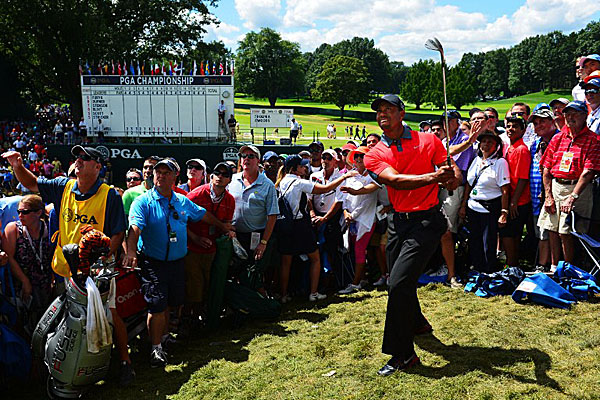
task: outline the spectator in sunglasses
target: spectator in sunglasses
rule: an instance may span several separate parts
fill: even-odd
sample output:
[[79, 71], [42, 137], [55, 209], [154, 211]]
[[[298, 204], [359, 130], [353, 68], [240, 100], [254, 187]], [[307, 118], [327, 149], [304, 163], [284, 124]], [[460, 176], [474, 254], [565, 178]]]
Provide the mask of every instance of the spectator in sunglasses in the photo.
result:
[[[203, 307], [207, 298], [211, 267], [217, 250], [216, 243], [217, 238], [226, 233], [203, 221], [188, 223], [188, 253], [185, 259], [185, 302], [184, 315], [182, 320], [184, 328], [193, 331], [197, 331], [199, 318], [203, 311]], [[232, 223], [235, 207], [235, 199], [227, 190], [233, 174], [231, 166], [225, 162], [220, 162], [214, 168], [209, 182], [192, 190], [186, 197], [199, 206], [207, 210], [223, 223]]]
[[142, 182], [142, 172], [135, 168], [132, 168], [127, 172], [126, 177], [126, 183], [127, 189], [140, 185]]
[[191, 159], [186, 162], [187, 170], [187, 182], [178, 186], [181, 189], [188, 193], [200, 186], [206, 183], [206, 164], [203, 160], [199, 159]]
[[136, 198], [142, 194], [149, 190], [153, 187], [153, 168], [156, 163], [162, 159], [157, 156], [150, 156], [144, 160], [142, 171], [142, 176], [143, 182], [139, 185], [129, 188], [123, 193], [122, 198], [124, 208], [125, 216], [128, 218], [129, 213], [131, 205]]
[[591, 110], [587, 117], [587, 125], [589, 129], [598, 135], [600, 135], [600, 78], [593, 78], [583, 85], [586, 101], [589, 106]]

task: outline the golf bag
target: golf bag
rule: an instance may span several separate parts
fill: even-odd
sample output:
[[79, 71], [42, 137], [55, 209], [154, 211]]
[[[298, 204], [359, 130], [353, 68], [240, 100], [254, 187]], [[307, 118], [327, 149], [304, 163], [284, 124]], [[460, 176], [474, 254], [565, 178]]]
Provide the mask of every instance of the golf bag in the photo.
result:
[[[108, 307], [108, 299], [111, 279], [118, 274], [107, 269], [100, 257], [108, 251], [107, 247], [95, 248], [91, 255], [98, 261], [89, 268], [90, 273], [98, 271], [97, 275], [77, 274], [81, 266], [80, 259], [80, 247], [76, 243], [63, 246], [62, 250], [71, 271], [71, 276], [66, 282], [66, 292], [54, 300], [40, 320], [32, 336], [32, 349], [34, 357], [42, 358], [49, 371], [47, 386], [48, 395], [52, 398], [78, 398], [91, 386], [105, 377], [109, 368], [112, 344], [112, 316]], [[100, 292], [100, 308], [96, 308], [96, 315], [104, 313], [109, 323], [109, 344], [104, 343], [93, 349], [88, 348], [88, 290], [85, 283], [89, 276]]]

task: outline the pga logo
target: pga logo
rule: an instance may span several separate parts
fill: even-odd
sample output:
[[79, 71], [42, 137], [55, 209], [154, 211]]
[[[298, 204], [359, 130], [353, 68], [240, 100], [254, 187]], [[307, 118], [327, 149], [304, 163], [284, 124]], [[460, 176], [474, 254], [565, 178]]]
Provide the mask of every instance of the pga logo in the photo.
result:
[[121, 149], [115, 148], [109, 149], [104, 146], [97, 146], [96, 148], [102, 155], [104, 159], [115, 158], [120, 157], [126, 159], [140, 159], [143, 157], [139, 153], [137, 149], [125, 149], [127, 148]]

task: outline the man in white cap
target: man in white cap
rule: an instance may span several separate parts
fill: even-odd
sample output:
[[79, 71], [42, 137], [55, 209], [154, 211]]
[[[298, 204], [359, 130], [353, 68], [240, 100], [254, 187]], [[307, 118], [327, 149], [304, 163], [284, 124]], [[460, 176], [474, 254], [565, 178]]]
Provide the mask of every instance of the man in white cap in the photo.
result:
[[206, 163], [201, 159], [195, 158], [197, 159], [191, 159], [186, 162], [187, 172], [187, 182], [183, 184], [178, 185], [178, 187], [188, 193], [200, 186], [206, 183]]

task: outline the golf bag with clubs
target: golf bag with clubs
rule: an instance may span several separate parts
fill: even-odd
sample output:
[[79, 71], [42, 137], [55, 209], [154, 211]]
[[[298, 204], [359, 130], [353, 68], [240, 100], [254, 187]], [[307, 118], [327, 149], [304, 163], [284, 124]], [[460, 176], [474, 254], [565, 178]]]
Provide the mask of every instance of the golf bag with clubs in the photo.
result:
[[[102, 256], [107, 254], [110, 240], [99, 231], [90, 230], [98, 236], [104, 236], [100, 242], [91, 244], [83, 243], [85, 234], [80, 244], [67, 244], [61, 248], [71, 272], [71, 276], [66, 282], [66, 292], [54, 300], [38, 323], [32, 338], [32, 347], [34, 358], [43, 359], [49, 373], [47, 385], [48, 395], [52, 398], [79, 398], [89, 387], [105, 377], [109, 368], [112, 344], [112, 318], [108, 303], [111, 279], [118, 275], [102, 261]], [[94, 321], [102, 322], [90, 332], [88, 321], [88, 301], [95, 303], [96, 307], [91, 309], [94, 313]], [[86, 264], [81, 256], [82, 250], [86, 251], [86, 260], [98, 260], [88, 268], [84, 268]], [[100, 337], [104, 340], [94, 340], [93, 349], [89, 347], [88, 334], [95, 338]], [[96, 286], [99, 296], [89, 293], [96, 291], [90, 285]], [[99, 331], [101, 335], [93, 335]]]

